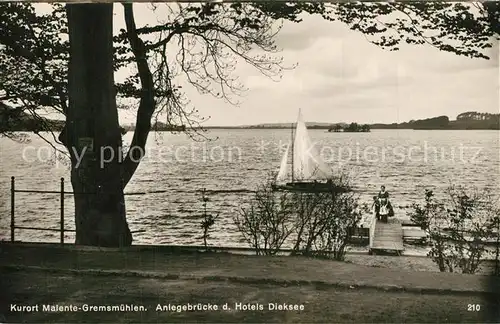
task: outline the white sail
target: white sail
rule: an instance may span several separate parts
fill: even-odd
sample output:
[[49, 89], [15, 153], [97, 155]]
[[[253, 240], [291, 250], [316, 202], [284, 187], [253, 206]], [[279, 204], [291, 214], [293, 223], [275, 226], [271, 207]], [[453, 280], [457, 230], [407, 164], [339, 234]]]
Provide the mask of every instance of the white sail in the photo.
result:
[[304, 180], [327, 179], [332, 175], [330, 170], [322, 159], [317, 149], [310, 139], [308, 133], [306, 125], [303, 121], [300, 108], [297, 123], [294, 143], [293, 152], [293, 164], [294, 180]]
[[287, 147], [281, 161], [280, 168], [277, 176], [276, 179], [277, 182], [281, 182], [287, 180], [287, 172], [288, 154], [290, 146], [291, 145], [287, 145]]

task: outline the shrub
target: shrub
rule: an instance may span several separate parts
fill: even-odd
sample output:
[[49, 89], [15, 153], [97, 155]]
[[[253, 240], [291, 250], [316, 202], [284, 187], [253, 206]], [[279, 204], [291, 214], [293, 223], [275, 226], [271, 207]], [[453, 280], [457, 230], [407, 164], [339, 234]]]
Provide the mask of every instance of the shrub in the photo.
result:
[[[292, 241], [292, 255], [302, 255], [316, 257], [332, 257], [338, 260], [344, 260], [347, 245], [353, 233], [352, 228], [357, 226], [361, 218], [357, 198], [350, 192], [292, 192], [275, 192], [272, 188], [272, 182], [259, 188], [255, 194], [249, 208], [242, 208], [235, 218], [235, 223], [245, 240], [256, 250], [257, 254], [276, 254], [286, 241]], [[331, 188], [343, 187], [348, 188], [345, 178], [338, 178]]]
[[208, 244], [209, 232], [212, 227], [217, 219], [219, 215], [213, 216], [214, 215], [208, 213], [207, 210], [207, 203], [209, 199], [206, 195], [206, 190], [204, 187], [202, 190], [203, 212], [203, 218], [201, 222], [201, 226], [203, 230], [203, 241], [205, 249], [208, 250]]
[[292, 213], [290, 211], [290, 199], [288, 193], [275, 193], [272, 188], [270, 182], [259, 188], [255, 193], [249, 208], [242, 208], [235, 217], [234, 221], [238, 229], [245, 239], [256, 251], [256, 255], [274, 255], [279, 251], [283, 244], [293, 231]]
[[428, 255], [436, 264], [441, 272], [453, 272], [458, 269], [463, 273], [473, 274], [477, 272], [484, 258], [486, 250], [485, 241], [492, 237], [492, 227], [495, 222], [491, 207], [493, 203], [491, 195], [486, 191], [480, 192], [476, 190], [467, 190], [462, 187], [452, 186], [447, 189], [447, 199], [442, 203], [438, 203], [435, 199], [432, 191], [426, 190], [425, 195], [425, 204], [421, 205], [413, 205], [413, 210], [410, 214], [411, 219], [427, 231], [431, 248]]
[[359, 210], [358, 201], [352, 193], [333, 193], [297, 193], [293, 195], [296, 215], [296, 237], [292, 253], [310, 256], [327, 258], [332, 257], [337, 260], [344, 260], [347, 245], [353, 233], [351, 229], [357, 226], [361, 218], [361, 213]]
[[423, 207], [417, 204], [412, 205], [413, 210], [410, 214], [410, 220], [414, 223], [419, 226], [424, 230], [427, 230], [429, 227], [429, 222], [435, 214], [439, 207], [434, 201], [434, 196], [432, 191], [425, 189], [425, 202]]

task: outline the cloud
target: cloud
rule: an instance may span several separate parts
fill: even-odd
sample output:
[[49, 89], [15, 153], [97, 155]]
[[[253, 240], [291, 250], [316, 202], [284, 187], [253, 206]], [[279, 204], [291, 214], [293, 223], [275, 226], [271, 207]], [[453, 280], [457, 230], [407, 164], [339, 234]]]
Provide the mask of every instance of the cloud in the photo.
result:
[[357, 95], [360, 93], [365, 93], [373, 91], [383, 92], [384, 91], [393, 91], [410, 81], [408, 78], [402, 78], [390, 76], [386, 76], [383, 76], [376, 79], [362, 82], [333, 82], [309, 89], [309, 91], [305, 94], [317, 99], [332, 97], [338, 97], [340, 96], [347, 99]]
[[424, 46], [419, 46], [407, 47], [399, 51], [400, 62], [412, 67], [415, 73], [430, 71], [434, 73], [453, 73], [466, 70], [487, 69], [498, 69], [499, 65], [498, 55], [499, 51], [497, 45], [488, 50], [488, 55], [493, 58], [489, 60], [459, 56], [453, 53], [443, 52], [426, 45]]
[[302, 14], [303, 21], [299, 23], [294, 23], [287, 21], [283, 22], [283, 27], [278, 34], [276, 38], [276, 44], [281, 48], [288, 51], [298, 51], [310, 48], [319, 38], [338, 39], [348, 35], [349, 31], [346, 25], [338, 22], [325, 21], [322, 17], [316, 15]]
[[[307, 49], [290, 52], [286, 51], [282, 54], [290, 60], [296, 60], [299, 64], [293, 72], [285, 72], [283, 80], [279, 83], [272, 83], [259, 76], [253, 76], [247, 80], [247, 85], [253, 90], [272, 92], [294, 92], [303, 95], [318, 98], [342, 95], [348, 95], [353, 92], [362, 91], [374, 88], [385, 88], [407, 82], [411, 79], [407, 68], [395, 59], [396, 54], [387, 52], [378, 53], [378, 49], [364, 42], [353, 46], [348, 39], [340, 39], [324, 37], [318, 37], [314, 43]], [[368, 57], [366, 53], [373, 54]]]

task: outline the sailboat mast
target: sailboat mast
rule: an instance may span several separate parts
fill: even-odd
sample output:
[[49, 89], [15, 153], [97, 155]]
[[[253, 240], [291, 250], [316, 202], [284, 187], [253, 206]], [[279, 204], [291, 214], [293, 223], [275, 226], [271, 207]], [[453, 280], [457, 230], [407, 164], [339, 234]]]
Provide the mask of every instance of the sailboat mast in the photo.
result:
[[291, 181], [293, 184], [294, 180], [294, 135], [293, 128], [294, 130], [294, 125], [292, 122], [291, 127], [291, 149], [292, 147], [291, 154], [292, 158], [291, 177]]

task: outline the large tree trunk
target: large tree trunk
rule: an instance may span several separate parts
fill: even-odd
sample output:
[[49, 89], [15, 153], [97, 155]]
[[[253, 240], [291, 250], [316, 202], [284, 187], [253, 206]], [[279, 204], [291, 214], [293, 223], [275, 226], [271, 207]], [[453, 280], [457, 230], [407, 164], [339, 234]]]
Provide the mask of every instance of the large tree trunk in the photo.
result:
[[67, 10], [70, 46], [69, 75], [69, 105], [65, 133], [65, 142], [70, 152], [72, 163], [71, 179], [75, 195], [76, 244], [113, 247], [130, 245], [133, 239], [126, 220], [123, 187], [121, 158], [122, 154], [121, 148], [122, 142], [119, 126], [114, 83], [112, 30], [113, 4], [68, 4]]

